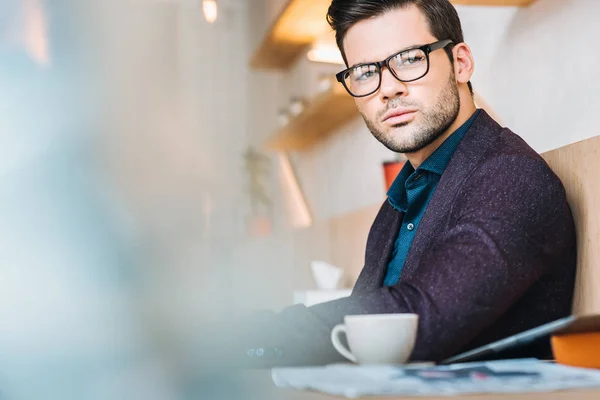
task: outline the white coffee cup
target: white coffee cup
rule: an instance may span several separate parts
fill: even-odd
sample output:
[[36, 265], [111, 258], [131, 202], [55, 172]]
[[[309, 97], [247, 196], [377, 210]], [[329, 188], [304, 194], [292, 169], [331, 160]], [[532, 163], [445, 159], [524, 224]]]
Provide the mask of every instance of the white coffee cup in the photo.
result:
[[[331, 339], [334, 347], [341, 355], [353, 362], [363, 364], [403, 364], [407, 362], [415, 345], [418, 327], [418, 314], [367, 314], [365, 315], [349, 315], [344, 318], [344, 324], [340, 324], [334, 327], [331, 333]], [[340, 333], [345, 333], [350, 349], [346, 348], [340, 341]]]

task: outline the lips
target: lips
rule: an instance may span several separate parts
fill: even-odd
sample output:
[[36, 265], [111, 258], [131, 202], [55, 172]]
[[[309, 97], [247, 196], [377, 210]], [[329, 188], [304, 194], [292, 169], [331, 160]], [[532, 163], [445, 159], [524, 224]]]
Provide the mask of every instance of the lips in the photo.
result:
[[399, 126], [407, 124], [411, 122], [416, 114], [416, 110], [412, 110], [401, 108], [397, 108], [389, 111], [385, 114], [382, 120], [385, 124], [393, 126]]
[[405, 116], [407, 117], [411, 114], [415, 113], [416, 111], [415, 110], [405, 109], [400, 109], [396, 108], [389, 111], [385, 114], [383, 118], [383, 122]]

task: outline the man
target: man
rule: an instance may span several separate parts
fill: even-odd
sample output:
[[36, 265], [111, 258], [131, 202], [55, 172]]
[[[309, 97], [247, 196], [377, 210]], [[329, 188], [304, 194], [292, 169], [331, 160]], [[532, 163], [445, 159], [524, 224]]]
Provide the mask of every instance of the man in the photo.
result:
[[[332, 0], [327, 19], [336, 32], [338, 44], [348, 68], [336, 76], [356, 100], [356, 104], [372, 134], [389, 149], [406, 154], [408, 161], [391, 188], [373, 224], [367, 243], [365, 263], [351, 297], [311, 307], [294, 306], [277, 315], [265, 317], [258, 328], [247, 331], [242, 349], [253, 366], [321, 364], [342, 360], [329, 343], [329, 332], [346, 314], [417, 313], [421, 318], [413, 360], [439, 360], [570, 314], [575, 274], [576, 252], [574, 226], [562, 184], [539, 155], [514, 133], [498, 125], [485, 111], [476, 109], [470, 84], [474, 63], [470, 48], [464, 43], [459, 17], [448, 0]], [[527, 349], [519, 355], [545, 356], [548, 349]]]

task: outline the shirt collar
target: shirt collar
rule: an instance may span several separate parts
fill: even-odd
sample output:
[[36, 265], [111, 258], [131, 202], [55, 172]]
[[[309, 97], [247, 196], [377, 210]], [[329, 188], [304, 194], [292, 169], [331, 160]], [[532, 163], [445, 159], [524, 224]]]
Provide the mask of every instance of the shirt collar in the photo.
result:
[[442, 175], [460, 142], [473, 123], [480, 111], [478, 108], [472, 116], [442, 143], [421, 165], [417, 170], [426, 170], [437, 174]]
[[[460, 142], [465, 135], [480, 112], [479, 108], [469, 119], [442, 143], [438, 149], [423, 162], [417, 171], [427, 171], [442, 175]], [[387, 194], [389, 203], [398, 211], [406, 212], [408, 205], [406, 190], [406, 183], [410, 176], [416, 172], [412, 165], [407, 161], [388, 190]]]
[[405, 184], [408, 179], [415, 171], [410, 162], [406, 161], [403, 167], [390, 187], [387, 193], [389, 203], [397, 210], [403, 212], [407, 212], [408, 204], [406, 191]]

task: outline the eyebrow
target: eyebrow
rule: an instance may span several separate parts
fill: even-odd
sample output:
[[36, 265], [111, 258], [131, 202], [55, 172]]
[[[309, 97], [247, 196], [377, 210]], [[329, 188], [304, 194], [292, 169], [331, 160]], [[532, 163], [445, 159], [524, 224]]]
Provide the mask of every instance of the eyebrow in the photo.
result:
[[[404, 48], [395, 52], [395, 53], [390, 54], [390, 56], [393, 55], [409, 50], [413, 49], [418, 48], [425, 45], [420, 44], [416, 44]], [[354, 64], [347, 69], [352, 69], [362, 65], [371, 64], [372, 64], [378, 61], [365, 61]]]

